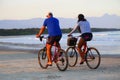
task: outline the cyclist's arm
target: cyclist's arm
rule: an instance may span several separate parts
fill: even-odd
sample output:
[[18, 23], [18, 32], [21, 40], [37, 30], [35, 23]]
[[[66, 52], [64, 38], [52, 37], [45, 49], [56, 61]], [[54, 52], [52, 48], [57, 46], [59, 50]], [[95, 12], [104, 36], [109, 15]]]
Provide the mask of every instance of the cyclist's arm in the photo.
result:
[[36, 37], [40, 37], [41, 35], [45, 30], [45, 26], [42, 26], [38, 34], [36, 34]]
[[73, 30], [67, 35], [71, 35], [76, 29], [78, 29], [79, 26], [78, 25], [73, 28]]

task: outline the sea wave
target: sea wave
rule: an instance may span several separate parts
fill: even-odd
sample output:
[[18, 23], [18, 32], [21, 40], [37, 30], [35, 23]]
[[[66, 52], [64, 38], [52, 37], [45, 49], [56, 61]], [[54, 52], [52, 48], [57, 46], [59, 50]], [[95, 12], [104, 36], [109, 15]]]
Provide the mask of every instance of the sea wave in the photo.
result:
[[41, 44], [28, 44], [18, 43], [4, 42], [0, 42], [0, 47], [3, 48], [3, 47], [6, 48], [11, 49], [24, 50], [38, 50], [44, 46]]
[[0, 42], [0, 45], [7, 45], [14, 46], [12, 45], [16, 46], [20, 46], [33, 47], [37, 47], [41, 44], [30, 44], [18, 43], [6, 42]]
[[[44, 43], [40, 42], [40, 40], [39, 39], [34, 36], [36, 35], [25, 35], [27, 36], [23, 35], [25, 36], [19, 36], [5, 37], [1, 37], [0, 39], [0, 43], [6, 45], [4, 44], [8, 45], [12, 45], [23, 46], [33, 46], [34, 47], [38, 45], [42, 45]], [[113, 32], [107, 31], [109, 32], [93, 32], [93, 40], [91, 40], [97, 44], [99, 44], [100, 41], [102, 43], [100, 44], [106, 45], [103, 43], [111, 44], [112, 43], [116, 43], [114, 44], [118, 43], [119, 45], [120, 37], [120, 31], [111, 31]], [[60, 42], [63, 46], [66, 46], [67, 44], [67, 34], [63, 34], [62, 38]], [[77, 35], [81, 35], [79, 33], [76, 33], [72, 34], [76, 36]], [[46, 34], [45, 36], [47, 36]]]

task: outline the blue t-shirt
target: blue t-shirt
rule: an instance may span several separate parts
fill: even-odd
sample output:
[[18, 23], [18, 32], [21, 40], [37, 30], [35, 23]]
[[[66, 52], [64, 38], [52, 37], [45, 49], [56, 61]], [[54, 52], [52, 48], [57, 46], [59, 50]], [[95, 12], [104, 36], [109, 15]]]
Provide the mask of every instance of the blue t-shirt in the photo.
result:
[[55, 36], [62, 35], [61, 29], [60, 28], [58, 19], [57, 19], [53, 17], [45, 19], [44, 24], [43, 22], [43, 26], [47, 27], [49, 36]]

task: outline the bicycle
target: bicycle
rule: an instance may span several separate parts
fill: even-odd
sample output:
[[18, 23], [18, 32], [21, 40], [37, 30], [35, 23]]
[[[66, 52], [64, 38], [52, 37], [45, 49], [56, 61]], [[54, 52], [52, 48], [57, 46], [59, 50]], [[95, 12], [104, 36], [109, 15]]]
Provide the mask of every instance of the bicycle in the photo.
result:
[[[84, 58], [87, 65], [90, 69], [97, 69], [99, 67], [101, 60], [101, 56], [98, 50], [94, 47], [88, 47], [87, 42], [83, 45], [85, 46], [82, 46], [82, 50], [85, 54]], [[76, 44], [78, 38], [82, 36], [71, 36], [72, 39], [73, 37], [73, 42], [71, 39], [72, 45], [68, 45], [68, 47], [66, 51], [66, 52], [68, 55], [69, 66], [72, 67], [73, 67], [77, 64], [78, 58], [78, 56]]]
[[[68, 65], [68, 58], [66, 52], [62, 49], [57, 49], [59, 48], [55, 45], [51, 46], [54, 47], [54, 51], [51, 53], [54, 53], [50, 55], [52, 55], [52, 62], [54, 62], [59, 70], [61, 71], [65, 71], [67, 69]], [[46, 69], [47, 69], [48, 65], [47, 64], [48, 60], [46, 52], [46, 46], [44, 47], [43, 48], [39, 50], [38, 55], [38, 61], [41, 68]], [[43, 36], [41, 36], [40, 39], [41, 42], [42, 40], [44, 45], [46, 45], [46, 42], [45, 44], [46, 41], [45, 40], [47, 40], [48, 39]], [[44, 42], [43, 39], [44, 39], [45, 39]]]

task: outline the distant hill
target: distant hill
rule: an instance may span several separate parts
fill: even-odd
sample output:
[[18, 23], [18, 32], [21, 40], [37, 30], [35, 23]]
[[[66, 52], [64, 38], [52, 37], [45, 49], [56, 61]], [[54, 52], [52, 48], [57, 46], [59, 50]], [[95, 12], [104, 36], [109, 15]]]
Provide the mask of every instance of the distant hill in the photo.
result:
[[[0, 29], [12, 29], [14, 28], [19, 29], [23, 28], [21, 29], [30, 28], [40, 28], [42, 26], [44, 19], [45, 18], [32, 18], [34, 19], [20, 20], [0, 20]], [[87, 17], [87, 19], [90, 23], [92, 28], [119, 28], [120, 30], [120, 16], [114, 15], [113, 15], [106, 14], [100, 17]], [[70, 28], [74, 27], [75, 23], [76, 25], [77, 19], [71, 18], [59, 18], [60, 24], [62, 29], [63, 28]]]
[[90, 17], [86, 18], [90, 21], [92, 27], [97, 28], [119, 28], [120, 30], [120, 16], [114, 15], [104, 14], [103, 16], [99, 17]]

